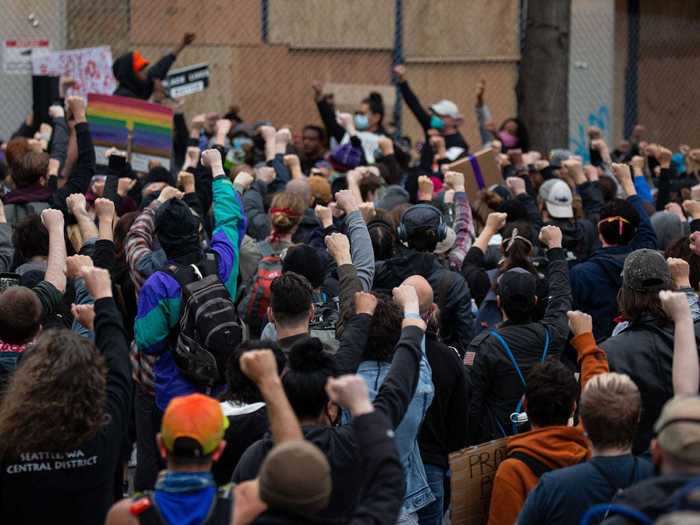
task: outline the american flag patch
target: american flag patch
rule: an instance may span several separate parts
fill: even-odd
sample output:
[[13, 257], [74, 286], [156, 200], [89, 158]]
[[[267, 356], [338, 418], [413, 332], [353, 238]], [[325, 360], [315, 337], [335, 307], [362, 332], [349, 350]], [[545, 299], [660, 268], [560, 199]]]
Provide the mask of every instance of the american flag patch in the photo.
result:
[[463, 361], [465, 366], [472, 366], [474, 362], [475, 356], [475, 352], [466, 352]]

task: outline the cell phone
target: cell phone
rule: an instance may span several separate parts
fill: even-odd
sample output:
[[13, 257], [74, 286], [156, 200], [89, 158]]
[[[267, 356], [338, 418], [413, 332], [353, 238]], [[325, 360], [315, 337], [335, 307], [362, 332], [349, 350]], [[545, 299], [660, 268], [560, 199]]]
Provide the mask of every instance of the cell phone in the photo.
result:
[[16, 273], [2, 272], [0, 275], [0, 293], [4, 292], [8, 288], [14, 286], [20, 286], [20, 275]]

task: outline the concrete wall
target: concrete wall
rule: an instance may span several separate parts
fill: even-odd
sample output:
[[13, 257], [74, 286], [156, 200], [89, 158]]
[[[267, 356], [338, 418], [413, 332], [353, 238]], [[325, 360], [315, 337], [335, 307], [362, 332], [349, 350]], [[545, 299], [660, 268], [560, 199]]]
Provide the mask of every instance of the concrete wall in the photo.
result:
[[[65, 45], [65, 0], [3, 0], [0, 21], [0, 38], [3, 44], [6, 39], [48, 39], [52, 49], [63, 49]], [[7, 140], [12, 133], [32, 110], [31, 74], [4, 74], [4, 67], [0, 66], [0, 139]], [[29, 20], [31, 13], [39, 24], [34, 28]]]

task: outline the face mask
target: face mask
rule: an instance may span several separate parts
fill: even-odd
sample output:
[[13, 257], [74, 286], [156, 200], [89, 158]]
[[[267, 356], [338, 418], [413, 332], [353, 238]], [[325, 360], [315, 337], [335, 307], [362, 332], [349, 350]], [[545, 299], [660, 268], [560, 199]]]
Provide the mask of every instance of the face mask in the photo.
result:
[[368, 118], [366, 115], [362, 114], [355, 114], [354, 117], [355, 126], [358, 131], [361, 131], [365, 130], [369, 127], [369, 123]]
[[253, 141], [249, 138], [245, 137], [237, 137], [233, 139], [232, 143], [232, 147], [235, 149], [242, 149], [247, 145], [252, 145]]
[[438, 130], [440, 130], [444, 128], [444, 122], [441, 118], [436, 115], [432, 115], [430, 121], [430, 128]]
[[517, 137], [502, 129], [498, 134], [499, 139], [503, 144], [507, 148], [514, 148], [517, 144], [518, 140]]

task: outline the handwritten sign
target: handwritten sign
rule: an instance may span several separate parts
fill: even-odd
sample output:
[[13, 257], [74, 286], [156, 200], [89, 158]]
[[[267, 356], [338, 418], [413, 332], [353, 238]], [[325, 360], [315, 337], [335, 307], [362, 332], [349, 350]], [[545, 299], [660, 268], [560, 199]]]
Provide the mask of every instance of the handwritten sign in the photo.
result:
[[66, 96], [76, 95], [86, 97], [89, 93], [106, 94], [111, 95], [116, 88], [117, 84], [112, 72], [112, 55], [109, 46], [78, 49], [73, 50], [59, 51], [32, 56], [32, 69], [34, 75], [65, 76], [73, 78], [76, 82], [75, 86], [67, 90]]
[[450, 454], [451, 484], [451, 525], [483, 525], [487, 524], [493, 482], [498, 466], [506, 456], [506, 449], [507, 437], [477, 446], [466, 448], [460, 451]]

